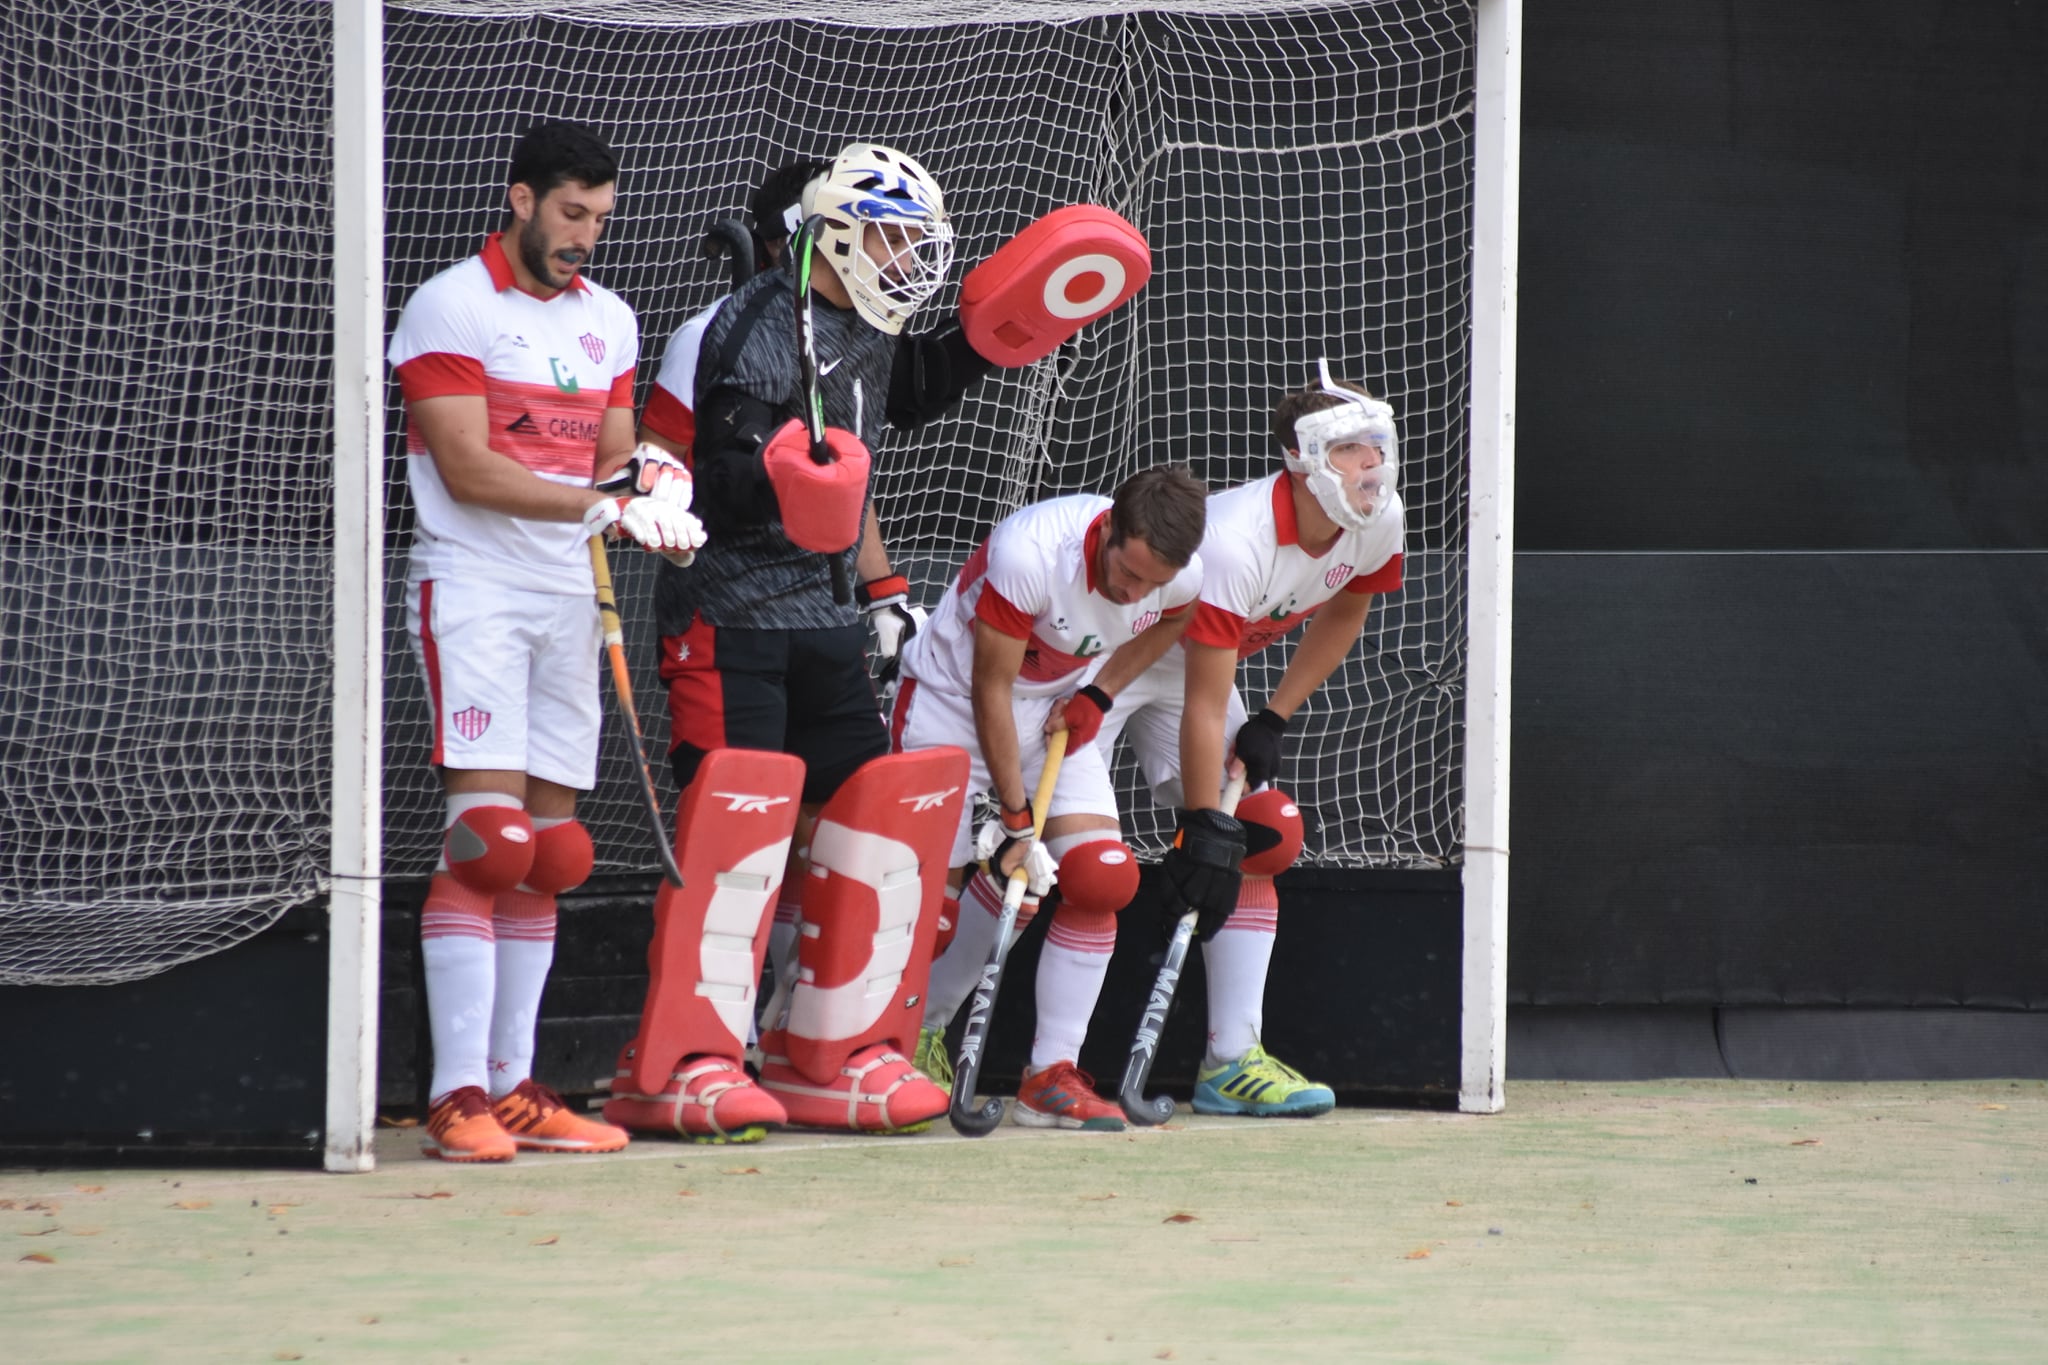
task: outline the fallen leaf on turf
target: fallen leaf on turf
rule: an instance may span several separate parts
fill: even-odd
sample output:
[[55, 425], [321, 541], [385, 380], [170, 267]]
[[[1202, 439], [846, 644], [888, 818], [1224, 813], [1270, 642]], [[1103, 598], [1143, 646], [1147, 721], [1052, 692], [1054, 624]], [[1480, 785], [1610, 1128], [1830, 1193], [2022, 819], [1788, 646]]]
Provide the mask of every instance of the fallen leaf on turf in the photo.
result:
[[1112, 1200], [1117, 1197], [1113, 1191], [1098, 1195], [1084, 1195], [1079, 1197], [1084, 1201], [1096, 1202]]
[[746, 1167], [744, 1168], [729, 1168], [723, 1171], [722, 1174], [733, 1175], [752, 1175], [761, 1173], [760, 1169], [755, 1167]]
[[452, 1191], [434, 1191], [425, 1193], [413, 1192], [409, 1198], [421, 1200], [448, 1199], [453, 1198]]
[[19, 1206], [24, 1211], [41, 1211], [53, 1213], [59, 1211], [62, 1207], [61, 1203], [53, 1201], [42, 1201], [38, 1200], [25, 1203]]
[[502, 1211], [504, 1216], [513, 1217], [521, 1217], [532, 1216], [532, 1211], [521, 1208], [509, 1208]]
[[278, 1215], [300, 1206], [295, 1203], [280, 1203], [267, 1206], [267, 1212], [272, 1215]]
[[2002, 1111], [2008, 1107], [2003, 1104], [1993, 1103], [1988, 1103], [1977, 1106], [1980, 1110], [1993, 1111]]
[[51, 1224], [37, 1229], [20, 1231], [17, 1235], [27, 1237], [37, 1237], [51, 1234], [60, 1230], [59, 1225]]
[[1403, 1259], [1413, 1260], [1428, 1259], [1432, 1254], [1429, 1248], [1423, 1247], [1413, 1250], [1405, 1255]]
[[366, 1325], [374, 1325], [379, 1323], [380, 1319], [374, 1315], [364, 1315], [358, 1319], [359, 1323]]
[[305, 1358], [302, 1353], [281, 1350], [274, 1353], [272, 1359], [282, 1361], [296, 1361]]
[[1167, 1348], [1155, 1353], [1153, 1358], [1159, 1360], [1172, 1360], [1176, 1358], [1175, 1353], [1172, 1348]]
[[205, 1209], [211, 1207], [211, 1201], [203, 1199], [175, 1201], [168, 1207], [188, 1211]]
[[42, 1264], [55, 1264], [55, 1258], [47, 1254], [38, 1252], [25, 1255], [17, 1259], [23, 1262], [28, 1262]]
[[1172, 1224], [1183, 1224], [1198, 1221], [1197, 1216], [1189, 1213], [1178, 1212], [1165, 1218], [1162, 1222]]
[[1818, 1146], [1823, 1145], [1821, 1139], [1802, 1139], [1793, 1141], [1788, 1144], [1796, 1147], [1803, 1146]]
[[1447, 1207], [1463, 1207], [1462, 1201], [1453, 1199], [1445, 1201]]
[[695, 1197], [697, 1192], [691, 1189], [682, 1189], [677, 1192], [679, 1197]]
[[94, 1194], [103, 1192], [105, 1188], [103, 1185], [75, 1185], [74, 1189], [82, 1193]]
[[95, 1227], [85, 1227], [68, 1229], [70, 1235], [81, 1237], [101, 1235], [102, 1229]]
[[942, 1259], [937, 1263], [942, 1267], [957, 1267], [970, 1266], [974, 1264], [972, 1256], [961, 1258], [948, 1258]]
[[548, 1246], [557, 1244], [559, 1240], [558, 1235], [550, 1235], [540, 1238], [535, 1239], [529, 1244], [535, 1246]]

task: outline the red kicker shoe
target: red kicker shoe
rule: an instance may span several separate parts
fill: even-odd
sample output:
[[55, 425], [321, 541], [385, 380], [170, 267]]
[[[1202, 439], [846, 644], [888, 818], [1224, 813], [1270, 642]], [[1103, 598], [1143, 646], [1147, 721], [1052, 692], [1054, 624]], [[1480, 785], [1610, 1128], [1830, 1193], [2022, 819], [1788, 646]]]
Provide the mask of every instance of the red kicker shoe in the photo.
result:
[[628, 1134], [622, 1129], [586, 1118], [572, 1111], [557, 1093], [529, 1078], [492, 1104], [491, 1111], [520, 1151], [566, 1153], [609, 1153], [623, 1149], [629, 1142]]
[[783, 1126], [789, 1119], [780, 1102], [760, 1087], [734, 1059], [708, 1054], [698, 1054], [684, 1059], [660, 1094], [652, 1096], [617, 1093], [603, 1106], [605, 1119], [636, 1131], [675, 1134], [703, 1143], [747, 1143], [761, 1140], [769, 1129]]
[[514, 1141], [495, 1116], [483, 1088], [465, 1085], [452, 1091], [431, 1106], [421, 1150], [428, 1156], [456, 1162], [494, 1162], [512, 1160], [517, 1149]]
[[832, 1085], [815, 1085], [782, 1056], [764, 1056], [761, 1083], [782, 1101], [792, 1123], [809, 1127], [875, 1134], [906, 1134], [924, 1131], [949, 1108], [950, 1096], [886, 1043], [876, 1043], [851, 1054]]

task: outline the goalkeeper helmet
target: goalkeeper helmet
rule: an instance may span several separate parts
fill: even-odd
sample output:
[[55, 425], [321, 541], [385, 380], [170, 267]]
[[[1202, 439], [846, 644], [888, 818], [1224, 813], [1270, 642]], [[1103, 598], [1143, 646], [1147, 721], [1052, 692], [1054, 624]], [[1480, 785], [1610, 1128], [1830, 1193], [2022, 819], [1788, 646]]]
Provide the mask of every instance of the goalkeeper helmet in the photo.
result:
[[[1295, 423], [1297, 448], [1286, 455], [1288, 470], [1305, 475], [1307, 489], [1333, 521], [1349, 530], [1363, 530], [1375, 525], [1396, 500], [1398, 457], [1395, 415], [1391, 405], [1335, 383], [1325, 359], [1318, 362], [1321, 389], [1342, 401], [1300, 417]], [[1331, 452], [1345, 446], [1369, 446], [1378, 452], [1377, 463], [1343, 469], [1332, 462]]]
[[847, 146], [805, 190], [801, 207], [805, 217], [822, 216], [816, 247], [847, 289], [856, 310], [872, 326], [891, 335], [899, 333], [913, 312], [943, 285], [952, 262], [954, 237], [939, 187], [927, 171], [910, 157], [881, 145], [861, 143]]

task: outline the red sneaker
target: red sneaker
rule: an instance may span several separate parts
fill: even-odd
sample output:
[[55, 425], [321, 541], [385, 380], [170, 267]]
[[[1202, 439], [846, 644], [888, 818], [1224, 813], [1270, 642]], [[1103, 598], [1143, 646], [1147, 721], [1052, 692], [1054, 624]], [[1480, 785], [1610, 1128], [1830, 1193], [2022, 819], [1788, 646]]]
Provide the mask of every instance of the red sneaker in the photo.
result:
[[1119, 1107], [1095, 1094], [1093, 1078], [1065, 1059], [1025, 1078], [1012, 1111], [1016, 1123], [1025, 1126], [1100, 1131], [1123, 1131], [1127, 1125]]
[[513, 1159], [516, 1143], [496, 1118], [483, 1088], [465, 1085], [450, 1092], [431, 1107], [421, 1148], [426, 1155], [453, 1162], [495, 1162]]
[[695, 1141], [709, 1143], [744, 1143], [758, 1141], [771, 1129], [789, 1122], [782, 1104], [760, 1087], [734, 1059], [708, 1054], [686, 1057], [659, 1096], [614, 1093], [602, 1109], [607, 1120], [637, 1131], [677, 1134]]
[[529, 1078], [492, 1104], [492, 1113], [520, 1150], [577, 1153], [604, 1153], [622, 1150], [628, 1143], [628, 1134], [620, 1128], [591, 1120], [572, 1111], [557, 1093]]
[[760, 1082], [782, 1101], [792, 1123], [810, 1127], [876, 1134], [906, 1134], [924, 1131], [949, 1108], [950, 1095], [884, 1042], [855, 1051], [842, 1066], [838, 1077], [830, 1085], [818, 1086], [781, 1056], [765, 1055]]

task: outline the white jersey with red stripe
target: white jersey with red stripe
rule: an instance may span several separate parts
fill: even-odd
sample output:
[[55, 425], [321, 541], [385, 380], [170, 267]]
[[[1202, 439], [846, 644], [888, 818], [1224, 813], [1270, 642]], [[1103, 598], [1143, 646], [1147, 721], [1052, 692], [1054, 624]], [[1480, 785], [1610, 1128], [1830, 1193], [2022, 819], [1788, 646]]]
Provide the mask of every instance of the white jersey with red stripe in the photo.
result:
[[665, 349], [640, 424], [651, 433], [688, 452], [695, 438], [695, 382], [704, 334], [726, 298], [722, 298], [690, 317], [671, 337]]
[[1205, 571], [1199, 553], [1169, 583], [1129, 604], [1116, 604], [1096, 590], [1096, 559], [1109, 530], [1110, 498], [1083, 493], [1053, 499], [1020, 509], [1002, 521], [968, 560], [927, 623], [904, 646], [902, 672], [922, 684], [962, 695], [972, 695], [974, 625], [978, 620], [1028, 645], [1013, 695], [1019, 699], [1061, 695], [1087, 683], [1111, 652], [1163, 618], [1187, 610], [1198, 595]]
[[[479, 254], [438, 274], [417, 289], [402, 313], [387, 353], [408, 403], [453, 394], [486, 398], [490, 447], [549, 481], [588, 488], [593, 481], [600, 428], [607, 408], [630, 407], [639, 336], [633, 311], [619, 296], [579, 275], [569, 288], [546, 300], [518, 288], [499, 234], [492, 234]], [[416, 530], [408, 571], [410, 581], [470, 577], [532, 591], [587, 595], [595, 590], [581, 524], [530, 520], [459, 502], [449, 493], [417, 429], [408, 424], [408, 479], [416, 513]]]
[[1386, 593], [1400, 588], [1406, 515], [1398, 499], [1368, 530], [1343, 532], [1330, 548], [1314, 556], [1300, 545], [1290, 474], [1283, 473], [1209, 496], [1206, 528], [1201, 550], [1204, 573], [1196, 614], [1183, 641], [1234, 649], [1242, 659], [1287, 634], [1340, 593]]

